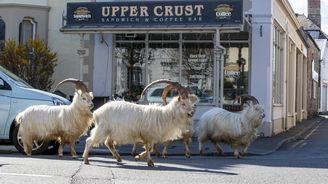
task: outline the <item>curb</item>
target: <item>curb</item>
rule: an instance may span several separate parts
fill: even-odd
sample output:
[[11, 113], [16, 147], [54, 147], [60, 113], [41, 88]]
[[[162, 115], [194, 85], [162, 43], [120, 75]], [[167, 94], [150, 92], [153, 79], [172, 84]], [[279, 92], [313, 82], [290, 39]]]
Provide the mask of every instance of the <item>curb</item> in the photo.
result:
[[286, 143], [293, 141], [294, 141], [301, 138], [301, 137], [305, 137], [308, 133], [316, 127], [321, 124], [322, 121], [324, 121], [324, 118], [319, 117], [319, 119], [314, 122], [310, 125], [309, 125], [301, 131], [298, 132], [292, 136], [287, 137], [279, 142], [277, 144], [272, 150], [262, 153], [254, 153], [248, 152], [251, 154], [262, 156], [268, 155], [273, 153], [279, 149], [280, 147]]

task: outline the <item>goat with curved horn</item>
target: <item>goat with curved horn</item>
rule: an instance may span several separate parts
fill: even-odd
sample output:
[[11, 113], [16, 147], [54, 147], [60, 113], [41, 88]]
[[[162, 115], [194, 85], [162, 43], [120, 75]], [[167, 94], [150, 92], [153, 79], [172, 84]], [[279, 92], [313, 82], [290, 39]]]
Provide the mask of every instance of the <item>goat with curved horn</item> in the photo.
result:
[[67, 78], [69, 79], [65, 79], [58, 83], [55, 88], [54, 90], [55, 90], [61, 85], [65, 83], [70, 82], [74, 83], [76, 85], [75, 88], [77, 90], [81, 90], [83, 92], [89, 92], [88, 88], [87, 87], [81, 80], [72, 78]]
[[239, 97], [241, 100], [241, 102], [242, 106], [245, 102], [249, 101], [252, 101], [254, 105], [255, 104], [259, 104], [259, 101], [253, 96], [246, 94], [242, 94], [244, 95], [240, 95]]
[[175, 86], [171, 84], [167, 85], [163, 90], [162, 95], [163, 105], [166, 105], [167, 104], [167, 100], [166, 99], [168, 94], [171, 89], [175, 88]]
[[182, 86], [177, 82], [172, 81], [167, 79], [161, 79], [154, 81], [147, 85], [144, 89], [141, 94], [141, 98], [142, 98], [144, 94], [148, 89], [149, 88], [154, 85], [156, 84], [165, 83], [169, 83], [167, 84], [172, 85], [172, 88], [177, 88], [180, 98], [181, 96], [184, 99], [188, 98], [188, 96], [190, 93], [190, 91], [186, 88]]

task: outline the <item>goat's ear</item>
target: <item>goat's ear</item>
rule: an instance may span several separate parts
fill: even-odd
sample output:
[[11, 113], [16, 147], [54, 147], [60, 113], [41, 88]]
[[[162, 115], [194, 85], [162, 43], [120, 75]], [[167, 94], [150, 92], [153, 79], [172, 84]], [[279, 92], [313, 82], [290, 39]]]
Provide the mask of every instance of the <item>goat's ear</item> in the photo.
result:
[[89, 94], [93, 100], [94, 97], [92, 92], [89, 92]]
[[81, 90], [77, 90], [76, 93], [81, 96], [83, 92]]

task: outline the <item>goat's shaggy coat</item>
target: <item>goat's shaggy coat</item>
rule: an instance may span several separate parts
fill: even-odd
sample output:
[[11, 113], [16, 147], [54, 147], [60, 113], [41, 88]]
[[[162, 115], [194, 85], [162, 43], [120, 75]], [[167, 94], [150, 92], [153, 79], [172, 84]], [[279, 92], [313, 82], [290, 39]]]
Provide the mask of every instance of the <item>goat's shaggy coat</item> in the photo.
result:
[[144, 143], [146, 151], [137, 156], [136, 159], [140, 159], [147, 154], [148, 165], [153, 167], [153, 163], [150, 157], [150, 152], [154, 145], [155, 144], [178, 138], [181, 134], [181, 128], [185, 126], [186, 122], [185, 119], [193, 115], [195, 103], [199, 100], [196, 96], [190, 94], [189, 98], [183, 99], [180, 97], [173, 98], [169, 104], [165, 106], [151, 105], [144, 105], [136, 104], [124, 101], [111, 101], [96, 110], [93, 115], [95, 123], [95, 127], [92, 131], [90, 136], [87, 140], [85, 150], [83, 155], [85, 163], [88, 164], [88, 154], [90, 149], [93, 145], [105, 142], [105, 144], [110, 150], [119, 163], [121, 159], [115, 148], [115, 144], [133, 144], [137, 142]]
[[219, 154], [223, 154], [223, 151], [219, 144], [222, 142], [230, 145], [234, 151], [234, 155], [238, 158], [240, 157], [238, 149], [238, 145], [243, 147], [242, 153], [245, 154], [250, 143], [256, 136], [256, 128], [261, 124], [264, 117], [264, 110], [262, 106], [257, 104], [251, 104], [241, 112], [237, 113], [230, 112], [221, 108], [214, 108], [208, 111], [201, 116], [199, 123], [196, 129], [196, 133], [198, 137], [199, 145], [199, 149], [201, 156], [203, 153], [203, 143], [208, 140], [212, 142], [219, 153]]
[[31, 106], [22, 112], [17, 115], [16, 120], [19, 126], [19, 135], [21, 135], [25, 153], [30, 156], [32, 152], [33, 141], [38, 140], [57, 140], [60, 144], [58, 151], [58, 155], [62, 157], [63, 151], [63, 144], [69, 144], [71, 148], [71, 153], [73, 157], [77, 157], [74, 146], [77, 139], [87, 131], [90, 126], [92, 122], [92, 113], [89, 109], [93, 107], [92, 99], [93, 99], [92, 93], [82, 93], [81, 91], [77, 91], [74, 96], [73, 101], [70, 105], [56, 106], [39, 105]]

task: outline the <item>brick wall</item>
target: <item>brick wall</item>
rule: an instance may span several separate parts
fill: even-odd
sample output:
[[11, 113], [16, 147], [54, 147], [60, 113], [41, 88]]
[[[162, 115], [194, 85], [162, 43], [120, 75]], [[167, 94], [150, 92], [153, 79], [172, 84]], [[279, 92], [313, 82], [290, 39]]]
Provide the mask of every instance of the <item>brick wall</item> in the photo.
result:
[[308, 18], [314, 22], [317, 26], [321, 27], [321, 19], [320, 4], [320, 0], [308, 0]]

